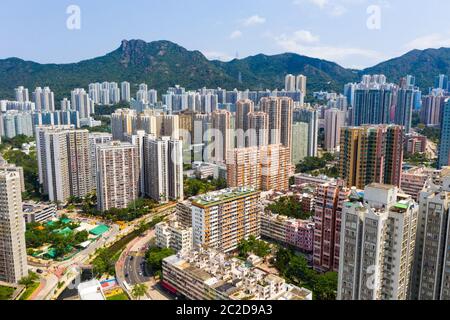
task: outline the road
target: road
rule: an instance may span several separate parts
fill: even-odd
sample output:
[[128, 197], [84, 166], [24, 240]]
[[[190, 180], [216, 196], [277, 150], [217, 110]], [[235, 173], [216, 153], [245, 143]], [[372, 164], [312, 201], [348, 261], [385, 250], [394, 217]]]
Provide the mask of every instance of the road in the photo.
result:
[[149, 282], [151, 278], [150, 273], [147, 267], [144, 254], [138, 253], [140, 254], [132, 253], [126, 257], [124, 268], [125, 278], [128, 284], [132, 286], [143, 283]]
[[155, 238], [155, 230], [150, 230], [141, 237], [140, 237], [131, 242], [124, 251], [116, 265], [116, 276], [119, 283], [125, 291], [127, 289], [124, 282], [131, 286], [138, 284], [143, 284], [147, 285], [148, 289], [146, 297], [144, 300], [169, 300], [173, 298], [163, 291], [150, 273], [145, 263], [145, 252], [147, 251], [149, 243]]
[[[30, 300], [48, 300], [54, 298], [54, 292], [57, 288], [58, 283], [62, 281], [65, 283], [58, 291], [63, 291], [71, 281], [79, 275], [78, 268], [84, 265], [89, 259], [92, 254], [98, 249], [111, 244], [115, 242], [120, 234], [120, 229], [117, 225], [113, 225], [110, 230], [99, 239], [88, 247], [69, 260], [61, 262], [52, 262], [49, 267], [44, 266], [40, 266], [36, 264], [30, 269], [36, 272], [39, 269], [45, 271], [40, 275], [41, 279], [41, 285], [32, 296]], [[63, 277], [67, 270], [70, 270], [70, 276]]]
[[[160, 209], [130, 223], [122, 230], [115, 224], [110, 224], [110, 230], [94, 243], [84, 250], [80, 252], [71, 259], [63, 262], [52, 262], [48, 265], [33, 264], [33, 267], [37, 269], [39, 268], [44, 272], [40, 275], [41, 281], [41, 285], [32, 296], [32, 300], [47, 300], [56, 299], [60, 293], [72, 283], [72, 281], [78, 278], [80, 272], [80, 268], [89, 262], [97, 250], [101, 248], [107, 247], [118, 241], [122, 237], [127, 235], [134, 231], [143, 223], [148, 223], [152, 221], [155, 216], [172, 210], [176, 206], [175, 202], [165, 206]], [[131, 243], [139, 245], [136, 247], [142, 247], [152, 239], [155, 235], [150, 233], [148, 238], [138, 238]], [[139, 268], [132, 267], [136, 284], [149, 279], [139, 274]], [[141, 251], [131, 247], [132, 252]], [[72, 214], [72, 217], [76, 217], [76, 214]], [[59, 283], [61, 287], [57, 288]]]

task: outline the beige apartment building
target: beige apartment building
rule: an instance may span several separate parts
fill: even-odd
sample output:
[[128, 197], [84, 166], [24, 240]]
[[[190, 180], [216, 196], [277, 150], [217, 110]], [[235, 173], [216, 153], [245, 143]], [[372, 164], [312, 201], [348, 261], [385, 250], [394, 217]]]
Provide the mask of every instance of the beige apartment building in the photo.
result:
[[281, 145], [268, 145], [270, 146], [253, 147], [247, 148], [235, 149], [229, 152], [227, 167], [227, 181], [229, 187], [251, 186], [259, 190], [266, 191], [274, 190], [283, 191], [289, 189], [289, 179], [292, 169], [291, 158], [288, 148]]
[[209, 193], [192, 199], [192, 216], [193, 242], [194, 248], [211, 248], [226, 252], [235, 250], [241, 240], [247, 239], [251, 236], [260, 237], [260, 220], [261, 216], [260, 197], [260, 193], [253, 188], [231, 188]]

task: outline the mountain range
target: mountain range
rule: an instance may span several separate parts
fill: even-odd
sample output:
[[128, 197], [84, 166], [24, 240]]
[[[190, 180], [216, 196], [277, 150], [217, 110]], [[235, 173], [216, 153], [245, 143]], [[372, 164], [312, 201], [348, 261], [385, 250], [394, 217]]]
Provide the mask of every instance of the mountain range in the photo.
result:
[[70, 64], [41, 64], [16, 58], [0, 59], [0, 99], [14, 99], [14, 88], [20, 85], [27, 87], [32, 91], [37, 86], [49, 86], [54, 92], [58, 100], [69, 96], [72, 89], [78, 87], [87, 87], [90, 82], [116, 81], [114, 82], [130, 81], [133, 93], [140, 82], [145, 83], [161, 92], [176, 84], [193, 90], [203, 87], [215, 88], [219, 86], [226, 89], [271, 89], [284, 87], [284, 76], [289, 73], [294, 74], [305, 74], [308, 78], [308, 91], [331, 90], [341, 92], [345, 83], [358, 81], [362, 74], [382, 73], [386, 75], [389, 81], [398, 82], [400, 78], [408, 74], [416, 75], [416, 83], [424, 90], [433, 85], [434, 79], [438, 74], [450, 74], [450, 48], [419, 50], [413, 50], [400, 57], [379, 64], [373, 67], [362, 70], [347, 69], [333, 62], [292, 53], [287, 53], [269, 56], [261, 54], [227, 62], [208, 60], [200, 51], [190, 51], [170, 41], [156, 41], [148, 43], [141, 40], [123, 40], [119, 48], [101, 57]]

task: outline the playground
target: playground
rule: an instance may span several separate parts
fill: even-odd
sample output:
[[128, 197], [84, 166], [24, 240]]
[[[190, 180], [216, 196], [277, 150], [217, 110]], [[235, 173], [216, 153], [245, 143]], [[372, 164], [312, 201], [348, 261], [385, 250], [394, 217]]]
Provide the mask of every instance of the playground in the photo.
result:
[[42, 224], [36, 223], [28, 224], [26, 233], [27, 249], [27, 253], [31, 256], [37, 259], [47, 260], [64, 261], [71, 259], [79, 252], [87, 248], [104, 234], [109, 231], [109, 227], [102, 224], [96, 224], [81, 222], [64, 217], [57, 219]]

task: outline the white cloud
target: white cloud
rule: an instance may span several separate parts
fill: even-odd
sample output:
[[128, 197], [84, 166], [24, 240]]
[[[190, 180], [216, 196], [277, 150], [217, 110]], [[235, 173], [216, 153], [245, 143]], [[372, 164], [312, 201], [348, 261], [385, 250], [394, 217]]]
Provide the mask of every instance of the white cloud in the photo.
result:
[[418, 49], [422, 50], [425, 49], [431, 48], [450, 47], [450, 34], [444, 34], [434, 33], [432, 34], [431, 34], [416, 38], [405, 45], [405, 48], [409, 50]]
[[[315, 6], [321, 10], [332, 16], [338, 17], [343, 15], [348, 12], [347, 6], [361, 5], [368, 0], [293, 0], [293, 4], [300, 6], [308, 4]], [[379, 0], [377, 1], [388, 2], [385, 0]]]
[[[325, 6], [329, 4], [328, 0], [307, 0], [310, 2], [322, 9], [326, 7]], [[296, 2], [298, 2], [297, 0]]]
[[354, 47], [345, 47], [320, 44], [319, 37], [312, 34], [309, 31], [302, 30], [291, 33], [293, 34], [283, 34], [275, 36], [270, 36], [278, 46], [287, 52], [291, 52], [316, 58], [324, 59], [347, 65], [354, 63], [352, 59], [356, 57], [362, 58], [376, 62], [384, 60], [385, 56], [381, 53], [376, 51]]
[[202, 51], [206, 58], [210, 60], [218, 60], [226, 62], [233, 60], [234, 58], [228, 54], [223, 52], [215, 51]]
[[243, 20], [243, 25], [247, 27], [255, 26], [256, 25], [263, 24], [266, 22], [266, 18], [262, 17], [261, 17], [258, 15], [254, 15], [252, 16], [247, 18]]
[[236, 30], [232, 32], [229, 37], [234, 40], [235, 39], [242, 37], [243, 34], [242, 33], [240, 30]]
[[344, 15], [347, 11], [347, 10], [344, 6], [338, 5], [334, 5], [330, 12], [330, 14], [333, 16], [340, 16]]
[[299, 30], [294, 32], [292, 38], [294, 41], [298, 41], [306, 43], [314, 43], [319, 42], [320, 38], [319, 36], [313, 35], [310, 31], [304, 30]]

